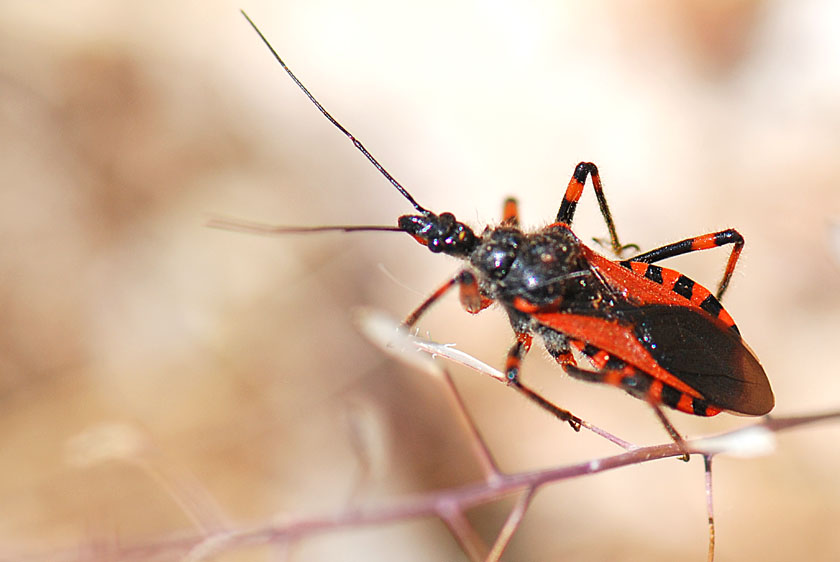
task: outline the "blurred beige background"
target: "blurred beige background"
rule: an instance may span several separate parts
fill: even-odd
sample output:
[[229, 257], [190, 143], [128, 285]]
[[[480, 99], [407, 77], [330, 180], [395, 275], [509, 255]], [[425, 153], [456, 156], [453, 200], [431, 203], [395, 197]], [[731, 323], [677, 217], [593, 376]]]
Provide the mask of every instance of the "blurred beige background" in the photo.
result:
[[[236, 11], [244, 7], [311, 90], [424, 205], [478, 225], [495, 222], [506, 194], [519, 196], [524, 223], [537, 227], [551, 221], [576, 162], [598, 162], [622, 240], [647, 248], [732, 225], [748, 242], [725, 304], [772, 378], [779, 416], [840, 407], [840, 257], [830, 224], [840, 218], [840, 9], [836, 1], [703, 1], [463, 3], [311, 2], [7, 2], [0, 4], [0, 314], [0, 557], [8, 559], [80, 549], [78, 559], [101, 559], [114, 544], [152, 544], [176, 534], [258, 525], [471, 481], [480, 475], [437, 383], [390, 361], [361, 337], [351, 321], [355, 306], [372, 306], [402, 317], [458, 266], [398, 235], [372, 234], [266, 238], [206, 229], [207, 216], [219, 214], [285, 224], [390, 223], [411, 209], [351, 145], [306, 102]], [[556, 485], [541, 492], [507, 553], [506, 560], [702, 560], [707, 546], [701, 462], [664, 461]], [[744, 460], [719, 458], [715, 475], [719, 560], [840, 560], [839, 423], [784, 434], [774, 456]], [[592, 435], [574, 434], [491, 380], [455, 369], [457, 383], [505, 470], [542, 468], [616, 452]], [[458, 560], [461, 554], [441, 523], [417, 522], [315, 537], [294, 547], [293, 560]], [[571, 381], [538, 351], [525, 363], [525, 378], [575, 413], [636, 443], [665, 442], [665, 435], [645, 405], [614, 390]], [[471, 318], [449, 297], [423, 320], [424, 331], [499, 366], [512, 337], [498, 309]], [[715, 287], [727, 255], [719, 250], [670, 262], [706, 286]], [[673, 413], [674, 424], [692, 437], [754, 422], [729, 415], [700, 419]], [[583, 239], [605, 235], [593, 196], [586, 190], [575, 227]], [[488, 537], [506, 514], [501, 505], [475, 514]], [[227, 552], [223, 560], [270, 560], [273, 550]]]

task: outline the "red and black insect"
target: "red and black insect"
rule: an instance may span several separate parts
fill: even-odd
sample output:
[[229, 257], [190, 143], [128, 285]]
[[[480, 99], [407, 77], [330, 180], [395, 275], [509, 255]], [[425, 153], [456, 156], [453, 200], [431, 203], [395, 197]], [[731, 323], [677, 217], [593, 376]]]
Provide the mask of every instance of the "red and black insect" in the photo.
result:
[[[367, 150], [364, 146], [330, 115], [294, 75], [250, 19], [245, 16], [283, 68], [319, 111], [336, 126], [418, 212], [399, 217], [397, 226], [264, 227], [227, 222], [223, 226], [278, 233], [336, 230], [349, 231], [377, 230], [406, 232], [431, 251], [463, 259], [465, 268], [438, 289], [405, 319], [405, 326], [413, 326], [427, 309], [448, 291], [458, 285], [462, 305], [469, 313], [477, 313], [496, 302], [506, 311], [517, 339], [508, 353], [506, 368], [507, 383], [577, 430], [582, 420], [553, 404], [521, 382], [520, 365], [536, 334], [564, 370], [574, 378], [616, 386], [654, 406], [671, 434], [679, 442], [679, 436], [661, 414], [659, 404], [699, 416], [712, 416], [724, 410], [750, 415], [764, 415], [774, 407], [774, 397], [763, 368], [742, 339], [733, 319], [720, 305], [745, 241], [733, 228], [683, 240], [619, 261], [610, 260], [589, 248], [570, 230], [576, 207], [587, 179], [591, 180], [616, 256], [626, 249], [620, 244], [595, 164], [584, 162], [575, 167], [554, 223], [533, 233], [520, 229], [515, 199], [506, 200], [500, 226], [486, 228], [479, 234], [447, 212], [436, 214], [422, 207]], [[679, 272], [654, 265], [666, 258], [732, 244], [732, 250], [716, 295]], [[585, 356], [592, 367], [581, 367], [575, 355]]]

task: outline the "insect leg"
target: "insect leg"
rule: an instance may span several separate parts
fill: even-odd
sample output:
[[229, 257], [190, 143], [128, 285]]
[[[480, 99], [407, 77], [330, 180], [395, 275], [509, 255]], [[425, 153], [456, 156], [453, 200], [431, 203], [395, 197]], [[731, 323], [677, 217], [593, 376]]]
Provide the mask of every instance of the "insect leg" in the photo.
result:
[[509, 226], [519, 226], [518, 205], [516, 198], [507, 198], [504, 203], [502, 217], [502, 225]]
[[442, 285], [424, 301], [404, 320], [403, 325], [407, 327], [412, 327], [427, 310], [440, 298], [456, 284], [460, 286], [460, 300], [463, 307], [469, 312], [475, 314], [486, 308], [492, 304], [493, 300], [486, 297], [479, 292], [477, 280], [471, 272], [464, 270], [453, 277], [449, 279]]
[[683, 454], [680, 459], [687, 463], [690, 459], [690, 455], [686, 452], [685, 440], [671, 423], [660, 407], [654, 403], [650, 404], [661, 423], [674, 441], [683, 452]]
[[543, 342], [546, 350], [563, 368], [567, 365], [577, 365], [576, 360], [569, 346], [566, 336], [557, 337], [550, 332], [543, 333]]
[[530, 350], [532, 344], [533, 336], [527, 332], [517, 333], [517, 341], [511, 348], [508, 353], [505, 369], [507, 380], [514, 384], [518, 380], [521, 363], [524, 358]]
[[460, 273], [448, 280], [423, 302], [404, 320], [403, 325], [410, 328], [418, 321], [421, 315], [459, 281]]
[[479, 290], [477, 281], [475, 277], [471, 272], [464, 270], [458, 275], [459, 291], [459, 298], [462, 306], [468, 313], [475, 314], [490, 306], [494, 301], [481, 294]]
[[623, 248], [618, 239], [614, 223], [603, 191], [599, 173], [595, 164], [587, 162], [582, 162], [577, 165], [568, 185], [558, 213], [556, 221], [570, 226], [587, 177], [591, 176], [592, 182], [601, 212], [608, 228], [610, 239], [610, 245], [616, 255], [620, 255]]
[[582, 421], [567, 410], [558, 407], [522, 383], [519, 378], [520, 366], [523, 359], [530, 349], [532, 341], [532, 335], [527, 333], [518, 333], [516, 342], [509, 351], [506, 364], [506, 375], [509, 385], [515, 388], [522, 394], [559, 419], [568, 423], [575, 431], [579, 431]]
[[710, 249], [733, 243], [733, 248], [730, 254], [723, 277], [716, 293], [716, 297], [719, 301], [727, 288], [744, 245], [744, 238], [735, 229], [726, 230], [686, 239], [675, 243], [669, 244], [641, 254], [629, 259], [630, 262], [637, 262], [650, 263], [696, 251]]
[[[583, 369], [574, 365], [564, 365], [564, 369], [571, 377], [590, 382], [609, 384], [623, 389], [630, 394], [636, 397], [648, 401], [671, 438], [684, 450], [685, 446], [684, 440], [667, 418], [659, 406], [660, 402], [677, 409], [696, 414], [696, 411], [688, 411], [692, 398], [663, 384], [635, 368], [624, 364], [621, 368], [594, 370]], [[687, 461], [689, 456], [685, 453], [682, 458]], [[600, 350], [596, 353], [605, 353]], [[592, 359], [597, 361], [597, 356]]]
[[[704, 399], [692, 396], [673, 387], [631, 365], [627, 364], [620, 360], [593, 346], [587, 346], [583, 351], [596, 366], [595, 370], [583, 369], [574, 364], [566, 364], [562, 367], [571, 377], [589, 382], [605, 384], [621, 388], [631, 395], [652, 404], [662, 404], [682, 412], [703, 417], [712, 417], [721, 411], [707, 403]], [[595, 350], [593, 355], [586, 354], [591, 350]], [[604, 365], [603, 358], [610, 357]]]

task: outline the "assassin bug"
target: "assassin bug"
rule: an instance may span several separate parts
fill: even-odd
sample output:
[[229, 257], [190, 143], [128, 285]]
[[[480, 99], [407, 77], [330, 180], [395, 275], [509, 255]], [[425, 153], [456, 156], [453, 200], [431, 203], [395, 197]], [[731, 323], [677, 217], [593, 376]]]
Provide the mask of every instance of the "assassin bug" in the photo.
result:
[[[610, 260], [587, 247], [570, 229], [586, 180], [590, 179], [608, 231], [612, 250], [618, 257], [626, 248], [620, 244], [596, 166], [586, 161], [576, 165], [554, 222], [534, 233], [520, 230], [516, 200], [505, 201], [501, 224], [479, 234], [447, 212], [436, 214], [422, 207], [352, 134], [331, 116], [292, 72], [248, 16], [242, 13], [288, 75], [323, 115], [336, 126], [414, 208], [418, 213], [399, 217], [397, 226], [270, 227], [226, 220], [214, 221], [214, 226], [267, 233], [331, 231], [404, 231], [431, 251], [462, 259], [466, 265], [407, 316], [404, 325], [411, 328], [440, 297], [457, 286], [463, 308], [475, 314], [497, 302], [507, 313], [517, 339], [508, 352], [505, 371], [508, 384], [578, 431], [582, 421], [567, 410], [561, 409], [521, 382], [520, 365], [537, 335], [551, 356], [574, 378], [616, 386], [652, 405], [672, 437], [680, 444], [681, 438], [658, 407], [662, 405], [697, 416], [713, 416], [724, 410], [749, 415], [764, 415], [774, 407], [774, 397], [763, 368], [741, 337], [733, 319], [720, 305], [745, 242], [738, 232], [731, 229], [686, 239], [619, 261]], [[715, 294], [680, 273], [654, 264], [666, 258], [727, 245], [732, 246], [726, 268]], [[575, 353], [587, 358], [592, 368], [579, 367]]]

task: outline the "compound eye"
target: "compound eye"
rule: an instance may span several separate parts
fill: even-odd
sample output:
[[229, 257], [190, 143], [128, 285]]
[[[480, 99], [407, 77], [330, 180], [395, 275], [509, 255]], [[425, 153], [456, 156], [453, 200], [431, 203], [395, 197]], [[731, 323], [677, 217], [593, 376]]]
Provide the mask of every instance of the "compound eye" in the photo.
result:
[[496, 279], [502, 279], [508, 274], [515, 260], [516, 256], [514, 248], [507, 246], [498, 246], [491, 248], [488, 257], [488, 273]]

